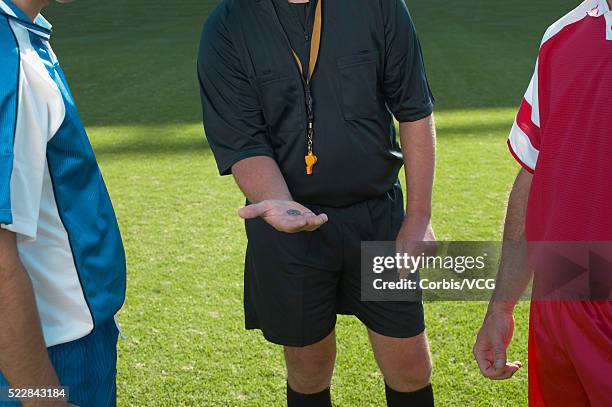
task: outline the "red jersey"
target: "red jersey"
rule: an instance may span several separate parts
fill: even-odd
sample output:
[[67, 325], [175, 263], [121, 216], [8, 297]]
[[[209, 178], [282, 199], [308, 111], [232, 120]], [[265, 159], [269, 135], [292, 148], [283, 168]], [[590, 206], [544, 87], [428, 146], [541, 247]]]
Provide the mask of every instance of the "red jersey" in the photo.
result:
[[587, 0], [548, 29], [542, 42], [535, 72], [524, 98], [508, 141], [511, 152], [523, 167], [534, 174], [527, 211], [526, 226], [527, 241], [590, 241], [601, 240], [612, 241], [612, 13], [606, 0]]

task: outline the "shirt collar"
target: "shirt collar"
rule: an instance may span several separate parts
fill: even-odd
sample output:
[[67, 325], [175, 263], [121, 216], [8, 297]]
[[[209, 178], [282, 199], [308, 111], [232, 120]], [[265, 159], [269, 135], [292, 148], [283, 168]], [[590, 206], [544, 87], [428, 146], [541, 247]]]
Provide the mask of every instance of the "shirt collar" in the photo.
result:
[[29, 18], [25, 13], [10, 0], [0, 0], [0, 14], [7, 16], [24, 28], [34, 34], [46, 40], [50, 39], [52, 32], [52, 26], [40, 13], [33, 22]]
[[611, 11], [608, 3], [607, 0], [593, 0], [592, 3], [592, 7], [589, 8], [588, 15], [592, 17], [599, 17], [604, 15], [610, 12]]
[[598, 18], [603, 16], [605, 19], [605, 32], [606, 40], [612, 41], [612, 11], [607, 1], [608, 0], [592, 0], [592, 3], [589, 7], [588, 15], [593, 18]]
[[[286, 11], [290, 10], [290, 7], [293, 5], [287, 0], [274, 0], [275, 3], [279, 5]], [[316, 0], [311, 0], [307, 3], [294, 3], [297, 4], [306, 5], [307, 8], [311, 9], [312, 7], [316, 2]]]

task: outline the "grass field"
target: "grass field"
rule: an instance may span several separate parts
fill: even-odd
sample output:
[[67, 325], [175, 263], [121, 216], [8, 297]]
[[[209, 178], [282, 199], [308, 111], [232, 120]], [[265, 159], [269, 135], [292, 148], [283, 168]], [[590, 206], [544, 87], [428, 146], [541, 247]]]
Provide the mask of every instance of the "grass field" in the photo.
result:
[[[243, 331], [242, 294], [242, 261], [245, 244], [242, 225], [235, 212], [244, 200], [231, 179], [218, 177], [211, 152], [204, 142], [194, 61], [202, 23], [216, 2], [211, 0], [159, 1], [83, 0], [67, 6], [53, 5], [46, 14], [55, 26], [54, 45], [71, 83], [105, 176], [120, 222], [128, 254], [128, 300], [119, 318], [128, 339], [120, 343], [118, 389], [120, 406], [281, 406], [284, 402], [284, 369], [280, 349], [265, 342], [258, 333]], [[518, 104], [531, 75], [540, 38], [546, 26], [578, 2], [573, 0], [491, 2], [482, 0], [444, 1], [438, 0], [408, 0], [420, 33], [432, 87], [438, 100], [439, 156], [435, 195], [434, 225], [440, 240], [499, 240], [507, 192], [518, 167], [507, 153], [504, 142]], [[513, 380], [501, 383], [482, 379], [471, 357], [471, 346], [485, 308], [485, 303], [427, 303], [427, 323], [435, 361], [434, 386], [440, 406], [513, 406], [526, 404], [526, 370], [521, 371]], [[368, 347], [364, 328], [353, 318], [342, 317], [338, 323], [339, 355], [333, 390], [334, 403], [339, 406], [381, 406], [385, 403], [382, 381]], [[517, 333], [509, 357], [526, 361], [527, 306], [523, 303], [517, 313]]]

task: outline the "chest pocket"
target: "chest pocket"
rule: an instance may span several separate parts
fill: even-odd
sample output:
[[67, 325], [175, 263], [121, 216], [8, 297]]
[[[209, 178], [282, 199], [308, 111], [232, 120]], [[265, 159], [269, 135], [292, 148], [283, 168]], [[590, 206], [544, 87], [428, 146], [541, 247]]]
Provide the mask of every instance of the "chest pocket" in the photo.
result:
[[293, 132], [304, 130], [305, 126], [305, 114], [302, 100], [303, 96], [302, 86], [298, 79], [290, 76], [258, 77], [258, 83], [260, 94], [263, 113], [273, 138], [280, 133]]
[[345, 120], [372, 119], [377, 117], [378, 110], [377, 101], [377, 61], [374, 53], [361, 53], [337, 59], [337, 65], [340, 80], [339, 87], [343, 110]]

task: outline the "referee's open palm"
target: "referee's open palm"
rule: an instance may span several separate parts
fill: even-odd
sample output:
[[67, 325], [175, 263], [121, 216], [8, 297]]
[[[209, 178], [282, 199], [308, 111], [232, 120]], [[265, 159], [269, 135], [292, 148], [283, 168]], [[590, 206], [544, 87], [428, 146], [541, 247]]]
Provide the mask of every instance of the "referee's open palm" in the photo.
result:
[[244, 219], [251, 219], [260, 217], [273, 227], [278, 231], [288, 233], [296, 233], [306, 231], [315, 231], [329, 220], [326, 214], [315, 215], [312, 211], [305, 207], [294, 201], [267, 200], [256, 204], [249, 205], [239, 210], [239, 215]]

